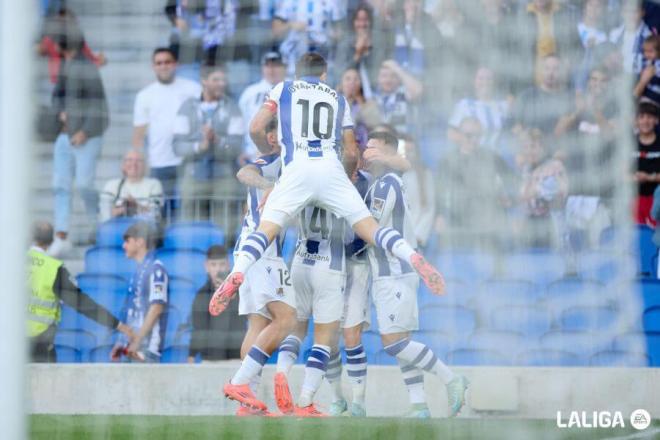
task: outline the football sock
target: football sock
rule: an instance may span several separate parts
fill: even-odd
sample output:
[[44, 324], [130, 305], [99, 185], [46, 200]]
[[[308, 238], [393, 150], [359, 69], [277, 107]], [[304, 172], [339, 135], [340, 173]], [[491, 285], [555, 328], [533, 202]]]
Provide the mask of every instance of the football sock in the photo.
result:
[[247, 355], [242, 362], [240, 367], [231, 380], [231, 383], [236, 385], [247, 384], [251, 382], [255, 376], [258, 376], [269, 357], [270, 356], [255, 345], [250, 348], [250, 349]]
[[411, 261], [411, 256], [417, 252], [403, 239], [400, 233], [393, 229], [386, 227], [382, 227], [377, 230], [375, 235], [374, 240], [378, 247], [379, 247], [390, 252], [400, 259], [407, 263]]
[[424, 388], [424, 378], [422, 370], [400, 359], [398, 359], [399, 364], [404, 381], [405, 384], [408, 390], [411, 404], [415, 404], [426, 403]]
[[251, 379], [249, 383], [249, 386], [255, 396], [258, 394], [259, 385], [260, 385], [262, 377], [262, 374], [263, 370], [260, 370], [258, 374]]
[[331, 354], [327, 367], [326, 378], [331, 386], [332, 397], [332, 401], [336, 402], [344, 399], [341, 385], [342, 365], [340, 352], [336, 351]]
[[295, 363], [299, 355], [301, 340], [296, 336], [288, 335], [280, 345], [279, 350], [276, 368], [277, 373], [282, 372], [288, 375], [291, 368]]
[[439, 376], [442, 381], [447, 385], [454, 377], [453, 372], [441, 361], [433, 353], [425, 344], [414, 341], [410, 339], [403, 339], [385, 347], [384, 348], [387, 353], [420, 369]]
[[247, 269], [255, 262], [260, 259], [263, 253], [269, 244], [266, 235], [260, 232], [254, 232], [249, 235], [241, 245], [240, 249], [236, 257], [232, 272], [246, 273]]
[[320, 386], [326, 371], [330, 356], [330, 347], [318, 344], [314, 344], [312, 348], [305, 367], [305, 375], [299, 401], [299, 406], [304, 407], [309, 406], [313, 401], [314, 396]]
[[347, 360], [347, 371], [353, 394], [353, 402], [364, 404], [366, 388], [367, 368], [367, 358], [362, 343], [354, 347], [346, 347], [345, 349]]

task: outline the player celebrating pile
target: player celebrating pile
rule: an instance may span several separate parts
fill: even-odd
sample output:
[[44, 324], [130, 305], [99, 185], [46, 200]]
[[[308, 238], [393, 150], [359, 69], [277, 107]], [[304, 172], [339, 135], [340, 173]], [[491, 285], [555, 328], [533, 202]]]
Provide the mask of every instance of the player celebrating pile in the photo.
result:
[[[215, 293], [209, 305], [211, 315], [217, 315], [223, 311], [244, 280], [245, 273], [262, 255], [274, 238], [308, 205], [320, 206], [348, 222], [360, 238], [391, 253], [413, 267], [432, 291], [437, 294], [444, 294], [444, 281], [441, 275], [401, 237], [400, 233], [389, 227], [379, 227], [348, 178], [356, 166], [357, 150], [346, 99], [324, 83], [327, 65], [322, 56], [308, 52], [296, 64], [297, 80], [280, 83], [271, 91], [268, 99], [251, 122], [250, 134], [258, 148], [269, 150], [264, 131], [269, 122], [277, 115], [279, 140], [282, 150], [283, 169], [281, 177], [268, 198], [258, 229], [243, 240], [231, 273]], [[257, 341], [244, 360], [238, 372], [224, 388], [225, 396], [261, 410], [267, 407], [256, 398], [247, 384], [258, 374], [272, 352], [269, 348], [259, 346]], [[343, 146], [344, 167], [340, 161]]]

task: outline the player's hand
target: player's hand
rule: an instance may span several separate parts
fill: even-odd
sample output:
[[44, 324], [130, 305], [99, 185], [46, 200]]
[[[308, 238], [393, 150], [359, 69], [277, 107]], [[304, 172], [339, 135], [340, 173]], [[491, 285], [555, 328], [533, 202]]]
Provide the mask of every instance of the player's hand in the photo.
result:
[[269, 196], [273, 189], [273, 187], [270, 188], [265, 190], [262, 198], [259, 203], [258, 208], [257, 208], [259, 212], [262, 212], [265, 205]]
[[656, 69], [654, 65], [652, 64], [648, 66], [642, 71], [642, 72], [640, 76], [640, 81], [646, 83], [650, 82], [650, 80], [654, 77], [656, 73]]
[[125, 335], [130, 339], [128, 340], [133, 340], [136, 336], [132, 328], [124, 323], [119, 323], [117, 327], [117, 330]]
[[124, 346], [122, 344], [116, 343], [113, 347], [110, 353], [110, 360], [114, 362], [115, 362], [119, 361], [124, 350]]
[[87, 139], [87, 137], [84, 131], [81, 130], [77, 132], [70, 138], [70, 143], [74, 146], [79, 146], [85, 143]]
[[140, 346], [140, 342], [139, 338], [134, 338], [131, 342], [126, 349], [126, 355], [132, 359], [144, 362], [145, 359], [143, 354], [139, 350]]
[[363, 153], [363, 159], [367, 168], [371, 165], [376, 163], [383, 164], [387, 161], [385, 155], [381, 153], [378, 149], [374, 148], [366, 148]]
[[98, 66], [101, 67], [106, 65], [108, 61], [107, 57], [105, 56], [104, 52], [100, 51], [97, 55]]

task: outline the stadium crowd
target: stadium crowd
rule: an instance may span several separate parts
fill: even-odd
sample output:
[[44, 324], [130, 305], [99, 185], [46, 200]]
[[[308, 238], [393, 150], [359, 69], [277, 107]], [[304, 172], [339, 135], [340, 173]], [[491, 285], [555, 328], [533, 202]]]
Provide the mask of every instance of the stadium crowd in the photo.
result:
[[[504, 252], [516, 249], [550, 248], [570, 255], [580, 235], [582, 247], [596, 247], [603, 231], [614, 223], [612, 202], [624, 182], [636, 185], [635, 221], [654, 227], [660, 206], [660, 141], [657, 136], [660, 111], [660, 8], [652, 2], [613, 0], [413, 0], [237, 1], [192, 0], [168, 1], [163, 10], [172, 25], [168, 45], [154, 49], [151, 60], [155, 78], [135, 96], [132, 143], [122, 162], [121, 177], [108, 181], [100, 195], [94, 188], [95, 171], [109, 119], [105, 93], [97, 70], [110, 61], [87, 45], [75, 13], [62, 1], [48, 1], [38, 52], [48, 58], [53, 104], [40, 110], [39, 134], [54, 143], [54, 217], [55, 239], [48, 252], [54, 256], [66, 256], [71, 247], [69, 236], [73, 181], [83, 198], [90, 225], [118, 217], [132, 217], [151, 221], [163, 229], [178, 220], [211, 220], [225, 232], [227, 249], [233, 246], [242, 215], [245, 190], [235, 176], [240, 167], [257, 159], [257, 151], [248, 134], [248, 125], [273, 85], [292, 77], [296, 58], [311, 50], [322, 54], [329, 62], [328, 83], [346, 96], [355, 125], [356, 137], [362, 152], [373, 129], [394, 131], [399, 139], [399, 151], [412, 165], [403, 175], [418, 243], [427, 249], [468, 248]], [[621, 169], [621, 143], [633, 133], [638, 142], [627, 169]], [[624, 119], [621, 107], [625, 101], [637, 110], [635, 120]], [[209, 351], [196, 345], [190, 356]]]

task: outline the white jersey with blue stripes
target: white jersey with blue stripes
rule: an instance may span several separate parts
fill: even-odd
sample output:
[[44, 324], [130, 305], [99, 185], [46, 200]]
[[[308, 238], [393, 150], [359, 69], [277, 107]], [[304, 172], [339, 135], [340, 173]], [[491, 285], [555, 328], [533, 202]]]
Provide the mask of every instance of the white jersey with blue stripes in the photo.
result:
[[345, 272], [344, 228], [346, 224], [344, 220], [334, 215], [328, 210], [314, 206], [308, 206], [301, 211], [299, 219], [299, 236], [296, 251], [293, 262], [294, 265], [312, 266], [316, 269], [322, 269], [328, 271]]
[[277, 106], [279, 142], [281, 146], [283, 166], [285, 167], [293, 161], [328, 159], [339, 160], [342, 152], [343, 129], [353, 128], [353, 123], [346, 99], [334, 89], [314, 77], [304, 77], [294, 81], [285, 81], [275, 86], [268, 95], [268, 100]]
[[[260, 214], [258, 206], [264, 194], [264, 190], [253, 187], [248, 187], [247, 196], [247, 208], [242, 225], [241, 232], [234, 249], [235, 252], [239, 250], [242, 242], [251, 233], [257, 230], [260, 220]], [[271, 154], [262, 156], [255, 160], [253, 164], [264, 178], [272, 182], [276, 182], [281, 172], [281, 159], [279, 154]], [[283, 237], [279, 235], [270, 245], [263, 254], [263, 256], [270, 257], [282, 257], [281, 252]]]
[[[365, 201], [371, 213], [381, 227], [389, 227], [400, 233], [404, 240], [416, 248], [416, 240], [413, 225], [404, 191], [402, 179], [396, 173], [390, 172], [376, 179], [368, 190]], [[385, 277], [398, 276], [414, 272], [412, 267], [406, 262], [398, 258], [390, 252], [375, 246], [369, 246], [368, 254], [373, 278], [377, 279]]]

